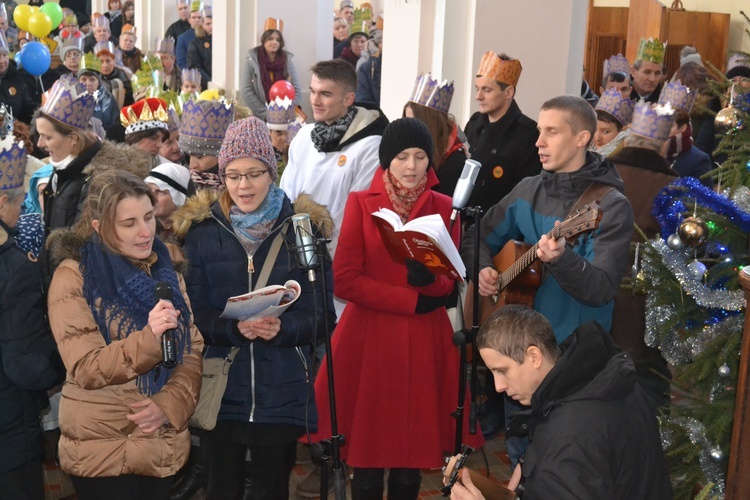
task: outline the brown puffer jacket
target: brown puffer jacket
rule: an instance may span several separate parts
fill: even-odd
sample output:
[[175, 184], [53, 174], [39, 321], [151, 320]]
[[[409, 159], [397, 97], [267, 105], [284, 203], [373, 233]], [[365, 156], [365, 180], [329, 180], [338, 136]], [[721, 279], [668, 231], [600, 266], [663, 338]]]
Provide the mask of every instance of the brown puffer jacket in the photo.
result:
[[[48, 296], [50, 324], [67, 371], [66, 381], [63, 387], [59, 417], [61, 433], [59, 448], [61, 467], [69, 474], [82, 477], [101, 477], [131, 474], [155, 477], [166, 477], [175, 474], [186, 462], [191, 444], [187, 423], [196, 406], [201, 383], [203, 339], [197, 328], [191, 325], [192, 347], [190, 353], [185, 352], [182, 363], [175, 368], [165, 386], [150, 398], [166, 413], [169, 422], [151, 435], [145, 435], [125, 417], [134, 412], [128, 405], [147, 398], [137, 388], [136, 377], [161, 363], [161, 345], [148, 326], [124, 339], [107, 345], [98, 329], [82, 291], [83, 279], [76, 257], [82, 241], [70, 231], [55, 235], [55, 257], [65, 257], [53, 277]], [[183, 277], [178, 274], [180, 289], [189, 305]]]

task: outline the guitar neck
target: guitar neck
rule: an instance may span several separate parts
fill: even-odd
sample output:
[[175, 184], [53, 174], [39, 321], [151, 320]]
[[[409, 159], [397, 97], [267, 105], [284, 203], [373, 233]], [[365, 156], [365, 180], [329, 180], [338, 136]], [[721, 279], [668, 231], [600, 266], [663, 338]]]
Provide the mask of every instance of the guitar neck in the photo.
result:
[[[500, 290], [502, 290], [508, 286], [515, 278], [536, 260], [539, 246], [537, 242], [517, 260], [502, 273], [498, 281]], [[561, 235], [559, 228], [561, 226], [556, 226], [545, 235], [549, 238], [557, 238]]]

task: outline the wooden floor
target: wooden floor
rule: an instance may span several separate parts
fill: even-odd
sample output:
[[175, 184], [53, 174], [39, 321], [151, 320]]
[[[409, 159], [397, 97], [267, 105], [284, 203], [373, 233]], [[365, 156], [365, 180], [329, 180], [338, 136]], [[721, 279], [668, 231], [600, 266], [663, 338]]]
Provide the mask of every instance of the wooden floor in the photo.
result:
[[[45, 500], [75, 500], [76, 496], [69, 478], [49, 459], [45, 464]], [[505, 452], [504, 439], [501, 435], [485, 443], [484, 452], [487, 460], [491, 477], [500, 482], [507, 482], [511, 472], [508, 458]], [[440, 470], [424, 470], [422, 476], [420, 499], [435, 499], [442, 498], [440, 491], [442, 476]], [[298, 498], [295, 492], [297, 485], [312, 471], [312, 464], [296, 465], [290, 479], [290, 500]], [[470, 468], [486, 473], [486, 468], [482, 454], [479, 450], [470, 456], [467, 462]], [[202, 490], [194, 496], [192, 500], [205, 500]]]

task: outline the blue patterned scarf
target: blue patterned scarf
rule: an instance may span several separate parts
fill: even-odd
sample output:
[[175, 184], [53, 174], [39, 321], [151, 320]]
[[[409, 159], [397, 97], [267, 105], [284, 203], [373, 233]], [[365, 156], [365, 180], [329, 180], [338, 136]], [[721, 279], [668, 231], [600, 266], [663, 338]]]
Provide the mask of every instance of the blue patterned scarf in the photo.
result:
[[[178, 363], [182, 363], [183, 353], [186, 348], [190, 352], [191, 344], [190, 331], [191, 315], [184, 298], [180, 291], [177, 275], [173, 268], [167, 248], [159, 239], [154, 239], [153, 248], [158, 260], [151, 266], [151, 276], [131, 262], [128, 258], [109, 252], [101, 243], [98, 235], [94, 234], [91, 240], [84, 245], [81, 251], [80, 269], [83, 276], [83, 294], [92, 312], [95, 321], [107, 345], [114, 340], [122, 340], [134, 332], [144, 329], [148, 323], [148, 315], [156, 303], [154, 293], [157, 283], [163, 281], [170, 284], [174, 292], [173, 306], [181, 312], [174, 335], [177, 346], [176, 352]], [[140, 393], [150, 396], [160, 391], [167, 381], [172, 371], [160, 364], [148, 372], [138, 376], [137, 382]]]
[[285, 196], [284, 191], [279, 188], [275, 184], [271, 184], [268, 192], [265, 198], [258, 208], [252, 212], [246, 213], [242, 212], [236, 205], [233, 205], [230, 211], [230, 217], [232, 226], [242, 242], [245, 249], [249, 255], [253, 255], [262, 242], [265, 237], [269, 234], [280, 214]]

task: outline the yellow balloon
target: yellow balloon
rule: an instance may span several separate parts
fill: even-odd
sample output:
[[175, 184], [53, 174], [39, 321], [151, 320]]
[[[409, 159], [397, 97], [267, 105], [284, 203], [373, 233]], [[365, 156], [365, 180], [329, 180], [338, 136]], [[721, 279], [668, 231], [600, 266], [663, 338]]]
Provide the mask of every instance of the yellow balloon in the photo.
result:
[[27, 4], [19, 4], [14, 10], [13, 14], [13, 18], [16, 24], [21, 30], [28, 31], [28, 23], [29, 19], [33, 13], [32, 8]]
[[30, 7], [31, 9], [32, 15], [37, 12], [40, 11], [40, 7], [36, 6], [32, 6]]
[[46, 37], [52, 31], [52, 23], [50, 17], [46, 14], [42, 12], [37, 12], [32, 14], [28, 21], [28, 31], [38, 38]]

